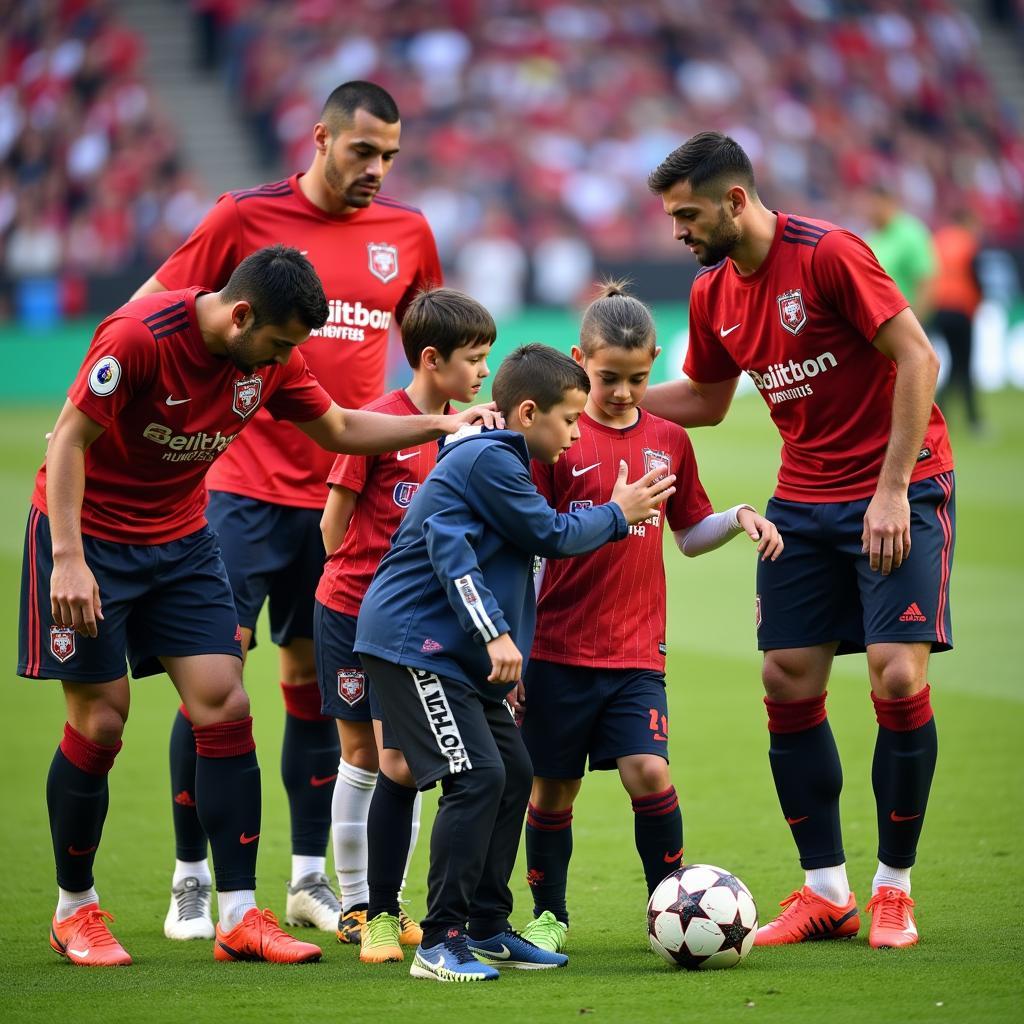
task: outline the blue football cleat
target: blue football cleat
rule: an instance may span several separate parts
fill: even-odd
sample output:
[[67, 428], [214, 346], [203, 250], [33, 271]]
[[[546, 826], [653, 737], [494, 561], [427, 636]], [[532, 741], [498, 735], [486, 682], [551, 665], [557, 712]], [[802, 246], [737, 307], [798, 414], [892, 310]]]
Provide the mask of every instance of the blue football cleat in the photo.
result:
[[471, 982], [496, 980], [499, 976], [498, 971], [477, 959], [468, 948], [466, 933], [452, 929], [443, 942], [425, 949], [422, 944], [417, 948], [410, 970], [410, 976], [444, 982]]
[[525, 970], [533, 970], [563, 967], [568, 963], [568, 955], [542, 949], [513, 930], [510, 929], [484, 940], [468, 939], [468, 946], [472, 953], [486, 964], [490, 964], [499, 967], [507, 966]]

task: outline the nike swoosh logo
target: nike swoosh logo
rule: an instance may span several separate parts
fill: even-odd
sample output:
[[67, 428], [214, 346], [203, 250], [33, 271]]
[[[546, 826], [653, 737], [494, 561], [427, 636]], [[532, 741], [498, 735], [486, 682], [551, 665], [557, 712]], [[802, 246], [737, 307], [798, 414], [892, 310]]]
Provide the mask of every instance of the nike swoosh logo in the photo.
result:
[[572, 467], [572, 476], [577, 477], [581, 476], [600, 465], [600, 462], [599, 462], [586, 467], [578, 467], [576, 466]]
[[804, 816], [796, 818], [791, 818], [787, 816], [786, 821], [790, 826], [795, 825], [803, 822], [807, 820], [809, 816]]
[[500, 951], [496, 951], [470, 945], [470, 949], [480, 953], [491, 959], [503, 960], [507, 960], [511, 958], [511, 951], [502, 943]]
[[408, 452], [397, 451], [395, 456], [398, 461], [405, 461], [418, 455], [419, 453], [418, 449]]
[[321, 778], [315, 776], [311, 776], [310, 783], [313, 787], [321, 787], [330, 783], [337, 779], [337, 772], [336, 774]]
[[917, 819], [921, 817], [921, 813], [906, 816], [898, 815], [894, 810], [890, 814], [890, 820], [895, 823], [905, 822]]
[[675, 855], [670, 855], [667, 853], [663, 855], [663, 859], [666, 864], [671, 864], [682, 859], [684, 848], [681, 848]]
[[97, 845], [95, 845], [83, 850], [78, 850], [71, 846], [68, 847], [68, 851], [69, 855], [78, 857], [87, 855], [93, 852], [97, 849]]
[[68, 952], [80, 957], [84, 957], [88, 955], [89, 951], [90, 951], [88, 947], [83, 950], [74, 949], [69, 947]]
[[243, 832], [240, 836], [239, 842], [243, 845], [247, 845], [255, 841], [259, 838], [260, 834], [258, 833], [252, 836], [248, 836]]
[[858, 911], [856, 906], [841, 917], [838, 920], [829, 915], [829, 919], [834, 929], [837, 929], [859, 912]]
[[437, 962], [432, 962], [424, 956], [420, 955], [419, 957], [425, 965], [435, 969], [441, 969], [444, 965], [444, 959], [443, 955], [439, 955]]
[[191, 398], [175, 399], [169, 394], [165, 400], [165, 403], [169, 406], [174, 406], [187, 403], [191, 401]]
[[740, 322], [731, 327], [727, 329], [723, 327], [720, 328], [720, 336], [724, 338], [740, 327], [742, 322]]

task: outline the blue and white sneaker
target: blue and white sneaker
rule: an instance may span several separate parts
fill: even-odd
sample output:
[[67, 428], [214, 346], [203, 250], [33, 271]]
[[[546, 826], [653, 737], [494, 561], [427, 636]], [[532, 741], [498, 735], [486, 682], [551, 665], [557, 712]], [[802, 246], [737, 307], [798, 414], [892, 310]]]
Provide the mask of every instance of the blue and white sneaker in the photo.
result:
[[468, 939], [468, 946], [472, 953], [484, 963], [500, 967], [507, 966], [525, 970], [537, 970], [564, 967], [568, 962], [568, 955], [542, 949], [512, 929], [503, 932], [484, 940]]
[[470, 982], [498, 980], [498, 971], [477, 959], [470, 951], [465, 933], [452, 928], [443, 942], [425, 949], [422, 944], [417, 949], [409, 972], [412, 977], [429, 979], [441, 982]]

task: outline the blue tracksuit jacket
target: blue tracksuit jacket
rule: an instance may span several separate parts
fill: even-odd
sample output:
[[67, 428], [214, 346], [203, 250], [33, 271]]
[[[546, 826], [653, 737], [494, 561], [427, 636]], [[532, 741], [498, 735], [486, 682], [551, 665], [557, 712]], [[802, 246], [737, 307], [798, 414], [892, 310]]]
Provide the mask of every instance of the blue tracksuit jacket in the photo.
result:
[[537, 490], [530, 475], [530, 457], [524, 437], [511, 430], [485, 430], [448, 442], [441, 449], [436, 467], [417, 491], [361, 604], [354, 649], [393, 663], [424, 669], [471, 684], [486, 698], [501, 701], [512, 685], [486, 682], [492, 666], [484, 644], [507, 631], [526, 660], [533, 642], [536, 608], [533, 578], [533, 557], [554, 558], [581, 555], [627, 535], [628, 526], [619, 507], [612, 503], [568, 515], [555, 512]]

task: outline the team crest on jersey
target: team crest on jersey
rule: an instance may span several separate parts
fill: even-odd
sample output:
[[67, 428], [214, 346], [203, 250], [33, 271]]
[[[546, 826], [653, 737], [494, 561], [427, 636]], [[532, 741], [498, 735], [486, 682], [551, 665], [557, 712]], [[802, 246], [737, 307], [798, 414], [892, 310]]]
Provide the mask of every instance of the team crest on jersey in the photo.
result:
[[260, 403], [262, 387], [262, 377], [251, 377], [234, 382], [232, 410], [243, 419], [251, 415], [258, 407]]
[[398, 253], [397, 246], [384, 243], [368, 243], [368, 263], [370, 272], [381, 281], [386, 284], [395, 278], [398, 274]]
[[575, 500], [569, 502], [569, 512], [573, 513], [582, 511], [593, 508], [593, 501], [589, 500]]
[[121, 377], [121, 366], [116, 358], [108, 355], [100, 358], [93, 366], [88, 377], [88, 385], [91, 391], [98, 396], [104, 397], [112, 393], [117, 387]]
[[662, 451], [648, 448], [644, 448], [643, 453], [645, 468], [644, 470], [645, 474], [655, 470], [661, 471], [658, 479], [660, 479], [671, 471], [671, 463], [668, 454]]
[[404, 481], [395, 485], [393, 492], [393, 499], [395, 504], [402, 509], [408, 508], [414, 495], [419, 488], [420, 484], [416, 482]]
[[777, 296], [777, 305], [781, 323], [784, 329], [794, 335], [798, 334], [807, 323], [807, 314], [802, 295], [802, 289], [792, 289]]
[[339, 669], [337, 672], [338, 696], [350, 706], [354, 706], [365, 696], [365, 674], [357, 669]]
[[68, 627], [50, 626], [50, 648], [53, 655], [59, 662], [64, 663], [76, 653], [76, 635], [74, 629]]

